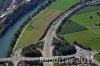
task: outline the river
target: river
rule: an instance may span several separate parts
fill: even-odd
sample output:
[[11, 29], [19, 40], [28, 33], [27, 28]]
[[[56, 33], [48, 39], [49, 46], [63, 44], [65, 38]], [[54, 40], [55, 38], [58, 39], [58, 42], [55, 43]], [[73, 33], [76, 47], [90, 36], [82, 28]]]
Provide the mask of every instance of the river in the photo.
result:
[[[33, 15], [40, 7], [40, 5], [38, 6], [33, 10], [26, 14], [17, 21], [14, 25], [10, 27], [2, 38], [0, 38], [0, 58], [4, 58], [7, 57], [8, 51], [10, 47], [11, 41], [14, 36], [14, 35], [16, 32], [20, 27], [20, 25], [22, 25], [31, 15], [32, 17], [32, 13]], [[47, 0], [43, 3], [41, 4], [44, 4], [48, 2]], [[1, 66], [1, 65], [0, 64], [0, 66]]]

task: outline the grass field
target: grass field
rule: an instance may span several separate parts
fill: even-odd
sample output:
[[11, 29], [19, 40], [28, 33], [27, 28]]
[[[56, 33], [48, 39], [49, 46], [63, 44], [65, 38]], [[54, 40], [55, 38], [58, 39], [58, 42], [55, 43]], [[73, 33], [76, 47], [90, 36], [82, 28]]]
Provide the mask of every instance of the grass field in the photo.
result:
[[96, 54], [95, 56], [94, 54], [94, 58], [99, 62], [100, 62], [100, 54]]
[[[84, 27], [79, 24], [76, 23], [72, 21], [70, 21], [72, 22], [66, 21], [64, 25], [62, 27], [60, 33], [60, 35], [65, 34], [67, 34], [77, 32], [85, 30], [86, 30], [88, 29]], [[74, 28], [74, 29], [73, 30], [73, 28]]]
[[34, 16], [31, 22], [27, 27], [22, 35], [19, 39], [14, 49], [14, 50], [24, 45], [32, 43], [39, 41], [38, 40], [43, 34], [50, 22], [62, 12], [67, 9], [71, 7], [69, 6], [71, 6], [77, 2], [81, 0], [56, 0], [56, 2], [51, 5], [41, 13], [37, 16], [36, 17], [35, 19]]
[[81, 45], [86, 46], [87, 46], [91, 48], [93, 50], [100, 50], [100, 35], [99, 38], [97, 38], [93, 40], [86, 42]]
[[[83, 46], [88, 47], [89, 47], [93, 50], [100, 50], [100, 26], [96, 26], [97, 23], [100, 23], [100, 16], [97, 15], [97, 11], [98, 12], [100, 13], [100, 10], [91, 10], [93, 11], [89, 11], [81, 13], [80, 13], [73, 15], [70, 19], [72, 22], [72, 24], [66, 23], [63, 25], [60, 34], [61, 32], [62, 36], [64, 36], [65, 39], [70, 42], [76, 41], [83, 45]], [[74, 24], [77, 24], [75, 25], [73, 25], [73, 23], [74, 21], [75, 23]], [[90, 19], [90, 16], [92, 16], [92, 19]], [[84, 31], [83, 28], [86, 28]], [[81, 29], [80, 27], [81, 25]]]
[[95, 39], [99, 37], [100, 36], [88, 30], [86, 30], [84, 31], [76, 32], [68, 34], [65, 34], [64, 37], [65, 39], [71, 42], [76, 41], [78, 41], [80, 43], [87, 42]]
[[86, 7], [77, 12], [76, 14], [84, 13], [88, 12], [95, 11], [100, 9], [100, 6], [96, 5], [90, 5]]
[[89, 47], [93, 50], [100, 50], [100, 46], [99, 48], [100, 44], [100, 36], [88, 30], [84, 31], [78, 32], [67, 34], [65, 34], [64, 37], [67, 41], [71, 42], [76, 41], [81, 44], [85, 47]]
[[[72, 16], [71, 19], [72, 20], [77, 23], [87, 28], [95, 27], [96, 25], [95, 24], [99, 22], [100, 22], [100, 16], [97, 15], [97, 12], [100, 12], [100, 10], [95, 10], [97, 11], [93, 11], [80, 14]], [[94, 19], [90, 19], [90, 16], [94, 17], [92, 18]]]
[[58, 63], [54, 63], [53, 66], [62, 66]]

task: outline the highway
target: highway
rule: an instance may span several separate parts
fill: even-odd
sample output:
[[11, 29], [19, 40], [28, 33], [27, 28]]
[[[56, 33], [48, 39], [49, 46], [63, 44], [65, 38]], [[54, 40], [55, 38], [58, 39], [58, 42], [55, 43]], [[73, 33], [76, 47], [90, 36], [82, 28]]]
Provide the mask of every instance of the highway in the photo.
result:
[[[45, 58], [52, 57], [52, 50], [51, 46], [52, 48], [52, 43], [53, 41], [52, 40], [54, 36], [56, 33], [56, 31], [57, 29], [64, 19], [65, 18], [67, 18], [73, 13], [77, 10], [80, 9], [80, 8], [95, 2], [98, 2], [94, 0], [92, 1], [90, 1], [86, 3], [82, 3], [81, 5], [77, 5], [77, 6], [67, 11], [65, 11], [65, 13], [61, 15], [61, 16], [56, 19], [56, 20], [51, 26], [48, 30], [46, 36], [45, 35], [44, 46], [44, 51], [43, 49], [44, 53], [43, 56], [44, 58], [47, 57]], [[44, 63], [44, 66], [53, 66], [53, 63]], [[80, 56], [81, 53], [80, 52], [78, 53], [75, 55], [77, 56]], [[86, 54], [89, 53], [84, 51], [86, 50], [81, 49], [85, 52], [83, 53], [87, 53], [85, 54], [83, 55], [86, 56]], [[76, 46], [77, 50], [79, 50], [80, 51], [80, 48]], [[87, 58], [89, 56], [88, 54]], [[82, 52], [83, 51], [81, 51], [81, 52]], [[79, 54], [80, 55], [78, 55], [78, 54]]]
[[[92, 60], [93, 59], [93, 55], [95, 55], [95, 54], [100, 52], [98, 51], [93, 51], [85, 50], [73, 44], [75, 47], [77, 51], [76, 54], [64, 56], [53, 56], [52, 55], [53, 48], [52, 44], [53, 40], [52, 42], [54, 36], [56, 35], [56, 32], [59, 26], [62, 22], [64, 19], [65, 18], [67, 18], [73, 14], [71, 13], [77, 12], [75, 11], [86, 5], [88, 5], [97, 1], [94, 0], [92, 1], [87, 2], [89, 3], [83, 3], [79, 5], [77, 5], [69, 10], [66, 11], [55, 20], [48, 30], [44, 38], [43, 37], [44, 41], [43, 39], [44, 43], [44, 47], [42, 53], [43, 57], [38, 57], [32, 58], [26, 57], [22, 57], [20, 53], [21, 53], [21, 52], [24, 47], [22, 47], [16, 50], [14, 54], [12, 54], [14, 55], [8, 58], [4, 58], [0, 59], [0, 62], [11, 62], [15, 65], [13, 66], [18, 66], [18, 64], [22, 61], [28, 61], [41, 60], [41, 58], [44, 59], [51, 59], [49, 58], [58, 59], [60, 57], [60, 58], [64, 58], [69, 57], [69, 58], [74, 56], [75, 57], [86, 57], [89, 61], [91, 59]], [[43, 62], [43, 65], [46, 66], [53, 66], [53, 63], [51, 62]], [[99, 63], [96, 64], [100, 65]]]
[[[64, 19], [65, 18], [70, 17], [68, 16], [76, 10], [82, 7], [79, 5], [78, 6], [74, 8], [69, 11], [65, 12], [63, 16], [61, 16], [58, 18], [57, 19], [54, 23], [56, 24], [51, 25], [51, 26], [48, 31], [45, 37], [44, 44], [44, 52], [43, 56], [44, 58], [47, 57], [45, 58], [52, 57], [52, 48], [51, 50], [52, 44], [52, 40], [54, 36], [54, 34], [58, 27]], [[53, 63], [44, 63], [44, 66], [53, 66]]]

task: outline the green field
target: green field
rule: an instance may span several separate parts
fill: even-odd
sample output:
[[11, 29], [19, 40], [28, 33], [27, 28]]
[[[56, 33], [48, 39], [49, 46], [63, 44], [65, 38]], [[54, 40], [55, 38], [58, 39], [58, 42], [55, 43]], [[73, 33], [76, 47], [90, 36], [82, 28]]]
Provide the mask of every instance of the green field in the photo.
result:
[[[93, 50], [100, 50], [100, 26], [97, 26], [95, 25], [100, 23], [100, 16], [98, 15], [97, 14], [98, 11], [100, 14], [100, 10], [94, 10], [90, 9], [92, 10], [90, 11], [85, 12], [76, 14], [72, 16], [69, 20], [73, 21], [71, 22], [73, 23], [67, 23], [69, 22], [66, 23], [62, 26], [60, 34], [63, 36], [64, 36], [64, 37], [67, 41], [72, 42], [76, 41], [86, 47], [89, 47]], [[92, 19], [89, 17], [92, 16]], [[86, 7], [85, 10], [86, 11]], [[76, 25], [73, 25], [74, 24]], [[87, 29], [84, 29], [85, 28]]]
[[[87, 28], [95, 27], [96, 25], [95, 24], [99, 22], [100, 24], [100, 16], [97, 15], [97, 12], [100, 12], [100, 10], [95, 10], [97, 11], [93, 11], [80, 14], [72, 16], [70, 19], [75, 22]], [[90, 19], [90, 16], [94, 17], [92, 18], [94, 19]]]
[[78, 32], [67, 34], [65, 34], [64, 37], [67, 41], [72, 42], [76, 41], [86, 47], [91, 47], [91, 49], [95, 50], [99, 50], [100, 49], [99, 45], [100, 47], [100, 35], [98, 35], [88, 30], [84, 31]]
[[88, 12], [95, 11], [100, 9], [100, 6], [96, 5], [90, 5], [86, 7], [77, 12], [76, 14], [84, 13]]
[[64, 37], [65, 39], [71, 42], [75, 41], [79, 41], [77, 42], [81, 43], [90, 41], [99, 37], [100, 36], [96, 34], [91, 32], [92, 31], [87, 30], [86, 31], [74, 32], [75, 33], [65, 34]]
[[94, 50], [100, 50], [100, 35], [99, 38], [97, 38], [93, 40], [86, 42], [81, 45], [83, 45], [87, 46]]
[[[85, 30], [86, 30], [88, 29], [84, 27], [79, 24], [72, 21], [71, 22], [67, 21], [66, 21], [64, 25], [62, 27], [60, 33], [60, 35], [65, 34], [67, 34], [77, 32]], [[74, 28], [74, 29], [73, 30], [73, 28]]]
[[53, 66], [62, 66], [58, 63], [54, 63]]
[[42, 36], [44, 32], [47, 28], [47, 27], [52, 20], [56, 17], [62, 12], [69, 8], [70, 8], [70, 6], [74, 5], [72, 4], [77, 4], [75, 3], [81, 0], [56, 0], [56, 2], [51, 5], [41, 13], [37, 16], [36, 17], [35, 19], [33, 16], [33, 20], [32, 18], [31, 22], [27, 27], [22, 35], [19, 39], [19, 40], [14, 49], [14, 50], [24, 45], [32, 43], [37, 42], [41, 36]]
[[100, 54], [96, 54], [95, 56], [94, 54], [94, 58], [99, 62], [100, 62]]

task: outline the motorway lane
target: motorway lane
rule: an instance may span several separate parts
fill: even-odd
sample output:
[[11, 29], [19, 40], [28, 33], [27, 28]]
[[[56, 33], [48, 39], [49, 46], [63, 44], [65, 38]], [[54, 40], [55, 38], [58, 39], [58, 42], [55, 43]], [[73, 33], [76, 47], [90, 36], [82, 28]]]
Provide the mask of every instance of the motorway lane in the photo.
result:
[[[91, 1], [87, 3], [83, 3], [84, 4], [78, 5], [75, 7], [67, 11], [62, 15], [59, 18], [57, 18], [57, 20], [51, 26], [49, 29], [45, 37], [45, 41], [44, 41], [44, 54], [43, 57], [51, 57], [52, 55], [50, 50], [51, 50], [51, 47], [52, 47], [52, 39], [53, 39], [53, 35], [56, 34], [56, 31], [58, 29], [59, 25], [61, 24], [64, 19], [65, 18], [69, 17], [71, 13], [72, 13], [78, 9], [79, 9], [85, 5], [87, 5], [96, 1], [91, 2]], [[50, 64], [49, 63], [44, 63], [44, 66], [50, 66]], [[84, 51], [86, 53], [85, 55], [83, 54], [82, 55], [83, 55], [85, 56], [88, 55], [88, 52], [86, 52], [83, 50], [81, 52]], [[81, 53], [80, 53], [81, 54]], [[90, 56], [89, 56], [90, 57]]]
[[[47, 32], [47, 33], [44, 39], [45, 39], [44, 42], [44, 47], [43, 51], [44, 51], [43, 57], [46, 58], [52, 57], [52, 53], [51, 55], [52, 51], [50, 50], [52, 50], [51, 46], [52, 48], [52, 40], [55, 32], [59, 26], [62, 22], [65, 17], [67, 18], [72, 12], [80, 8], [82, 6], [78, 5], [78, 6], [74, 8], [69, 11], [66, 12], [58, 18], [57, 19], [53, 24], [52, 26], [51, 24], [51, 26]], [[53, 66], [53, 63], [48, 63], [44, 62], [44, 64], [43, 62], [44, 66]]]
[[[48, 58], [52, 57], [52, 40], [55, 33], [57, 29], [63, 20], [65, 18], [66, 18], [72, 13], [76, 10], [82, 7], [84, 4], [80, 4], [82, 5], [77, 5], [77, 6], [67, 11], [62, 15], [58, 18], [57, 19], [51, 26], [47, 32], [47, 33], [44, 39], [44, 43], [43, 56], [44, 60], [46, 58]], [[4, 59], [0, 60], [3, 61], [1, 60], [5, 61], [4, 60], [6, 61], [12, 61], [15, 66], [18, 66], [16, 65], [20, 62], [18, 61], [24, 61], [25, 60], [29, 61], [33, 60], [37, 60], [40, 58], [30, 58], [20, 57], [20, 53], [23, 48], [19, 49], [16, 51], [14, 56], [8, 59], [7, 57], [6, 59], [2, 60]], [[81, 54], [82, 51], [83, 53], [83, 50], [85, 54], [82, 54], [82, 55], [86, 56], [87, 54], [87, 57], [90, 52], [88, 51], [84, 51], [85, 50], [81, 49], [80, 48], [76, 46], [76, 48], [79, 48], [77, 49], [79, 52], [74, 55], [70, 55], [69, 57], [73, 56], [77, 56], [81, 55]], [[48, 63], [44, 62], [44, 64], [43, 62], [44, 66], [53, 66], [53, 63]], [[82, 50], [81, 53], [80, 51], [81, 50]], [[63, 57], [62, 55], [61, 58]], [[66, 57], [68, 57], [67, 55]], [[19, 51], [20, 51], [20, 52], [19, 53]]]

